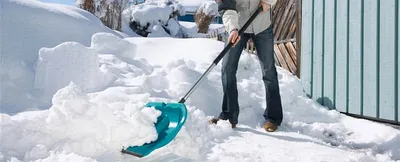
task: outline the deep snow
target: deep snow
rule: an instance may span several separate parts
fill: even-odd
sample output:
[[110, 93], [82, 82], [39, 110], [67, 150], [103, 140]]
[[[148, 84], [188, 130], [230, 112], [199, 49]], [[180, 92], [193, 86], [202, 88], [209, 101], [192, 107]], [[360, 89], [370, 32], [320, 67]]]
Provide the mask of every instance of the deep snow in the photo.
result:
[[38, 56], [39, 49], [43, 47], [51, 48], [67, 41], [74, 41], [86, 46], [90, 45], [93, 33], [102, 32], [111, 33], [119, 37], [124, 37], [103, 25], [99, 19], [88, 12], [72, 6], [52, 3], [45, 3], [35, 0], [0, 0], [1, 11], [0, 36], [1, 40], [0, 79], [1, 88], [0, 93], [0, 112], [7, 113], [17, 113], [29, 109], [34, 109], [41, 108], [47, 103], [38, 102], [37, 93], [33, 85], [34, 81], [34, 69]]
[[[27, 44], [25, 49], [12, 49], [22, 51], [21, 55], [13, 56], [18, 60], [26, 59], [25, 55], [32, 57], [32, 70], [24, 73], [36, 79], [24, 82], [37, 86], [40, 93], [44, 93], [43, 100], [50, 100], [51, 104], [46, 110], [28, 111], [31, 107], [26, 103], [37, 102], [38, 98], [29, 99], [19, 96], [15, 92], [7, 95], [20, 103], [16, 108], [24, 112], [15, 114], [0, 113], [0, 161], [131, 161], [291, 161], [400, 161], [400, 131], [387, 126], [369, 121], [347, 117], [333, 110], [329, 110], [304, 96], [300, 80], [282, 68], [278, 68], [278, 72], [284, 111], [283, 125], [275, 133], [266, 133], [262, 128], [263, 120], [262, 115], [265, 105], [263, 83], [261, 79], [261, 72], [256, 55], [245, 53], [241, 56], [237, 77], [241, 111], [238, 128], [233, 131], [227, 121], [220, 122], [216, 125], [209, 125], [207, 120], [219, 113], [222, 99], [222, 92], [220, 80], [220, 63], [204, 80], [186, 103], [189, 112], [187, 121], [177, 137], [167, 146], [155, 151], [149, 156], [141, 159], [128, 155], [120, 155], [121, 146], [138, 145], [155, 140], [157, 136], [154, 129], [154, 123], [159, 112], [151, 108], [143, 108], [144, 104], [151, 101], [177, 102], [188, 90], [207, 68], [223, 47], [223, 43], [208, 39], [140, 38], [122, 38], [114, 35], [113, 31], [105, 31], [90, 36], [89, 42], [84, 41], [63, 41], [37, 49], [36, 45], [62, 38], [43, 37], [42, 43]], [[6, 0], [3, 4], [35, 6], [36, 2]], [[4, 31], [29, 37], [34, 34], [9, 28]], [[29, 30], [38, 30], [38, 34], [49, 32], [46, 28], [36, 28], [25, 25]], [[20, 67], [19, 62], [9, 62], [9, 66]], [[6, 71], [13, 74], [18, 72], [16, 68], [11, 68]], [[24, 91], [23, 87], [13, 87], [18, 91]], [[46, 10], [39, 6], [37, 10]]]

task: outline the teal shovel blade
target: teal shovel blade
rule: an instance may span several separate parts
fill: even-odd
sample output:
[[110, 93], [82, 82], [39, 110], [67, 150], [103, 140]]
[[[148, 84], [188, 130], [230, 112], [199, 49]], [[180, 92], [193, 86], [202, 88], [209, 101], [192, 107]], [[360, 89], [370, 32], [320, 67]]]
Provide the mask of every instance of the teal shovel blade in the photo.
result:
[[159, 116], [155, 125], [156, 130], [158, 134], [158, 139], [150, 143], [147, 143], [141, 146], [130, 146], [125, 149], [123, 147], [122, 152], [129, 154], [139, 157], [143, 157], [148, 155], [155, 150], [164, 146], [171, 142], [176, 136], [185, 122], [187, 117], [187, 111], [186, 106], [182, 103], [174, 103], [154, 102], [149, 102], [145, 107], [154, 107], [158, 110], [161, 111], [161, 115]]

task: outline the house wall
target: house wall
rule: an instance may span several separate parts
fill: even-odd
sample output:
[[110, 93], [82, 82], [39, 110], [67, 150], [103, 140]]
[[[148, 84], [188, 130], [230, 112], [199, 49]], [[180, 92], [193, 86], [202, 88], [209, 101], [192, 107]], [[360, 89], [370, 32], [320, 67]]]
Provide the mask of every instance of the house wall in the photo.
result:
[[346, 113], [360, 115], [363, 117], [386, 120], [390, 122], [399, 123], [400, 118], [399, 103], [400, 98], [399, 91], [400, 80], [399, 79], [400, 72], [399, 65], [400, 61], [399, 52], [399, 0], [302, 0], [301, 55], [301, 79], [304, 87], [309, 97], [330, 108]]

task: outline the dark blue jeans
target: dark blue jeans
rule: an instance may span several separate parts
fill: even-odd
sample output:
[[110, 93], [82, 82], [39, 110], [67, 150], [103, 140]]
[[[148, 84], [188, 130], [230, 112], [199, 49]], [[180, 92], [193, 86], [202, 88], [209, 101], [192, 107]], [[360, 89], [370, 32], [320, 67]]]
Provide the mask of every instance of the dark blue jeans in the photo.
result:
[[274, 37], [272, 25], [269, 28], [262, 32], [257, 34], [244, 33], [236, 46], [230, 49], [223, 59], [221, 72], [222, 72], [223, 97], [222, 111], [218, 117], [224, 120], [229, 120], [233, 125], [238, 123], [239, 110], [238, 95], [236, 75], [238, 64], [241, 54], [249, 39], [252, 38], [254, 43], [261, 66], [263, 75], [262, 77], [266, 92], [266, 108], [263, 115], [266, 120], [281, 126], [282, 118], [283, 118], [281, 99], [274, 57]]

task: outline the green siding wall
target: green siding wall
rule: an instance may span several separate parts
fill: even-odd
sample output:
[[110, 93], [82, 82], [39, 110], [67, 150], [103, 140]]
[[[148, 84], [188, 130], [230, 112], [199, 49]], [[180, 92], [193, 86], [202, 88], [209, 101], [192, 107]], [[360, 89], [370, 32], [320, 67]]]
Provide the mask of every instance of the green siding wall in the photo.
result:
[[364, 11], [370, 11], [368, 12], [364, 12], [364, 21], [363, 25], [364, 29], [364, 33], [369, 33], [364, 35], [364, 52], [363, 50], [364, 58], [364, 68], [363, 66], [364, 71], [363, 90], [364, 88], [363, 96], [364, 100], [363, 101], [363, 106], [364, 108], [363, 115], [370, 117], [376, 117], [377, 107], [377, 102], [376, 97], [378, 92], [377, 89], [377, 83], [376, 79], [378, 75], [377, 74], [377, 32], [377, 0], [364, 0]]
[[[335, 100], [334, 97], [334, 80], [335, 68], [334, 64], [335, 58], [335, 25], [334, 27], [335, 21], [335, 8], [330, 6], [335, 6], [335, 1], [331, 0], [332, 1], [324, 1], [325, 5], [324, 4], [325, 9], [324, 18], [324, 24], [323, 31], [324, 29], [323, 40], [324, 44], [323, 45], [323, 64], [322, 68], [323, 74], [323, 79], [322, 96], [326, 96], [326, 98], [321, 98], [320, 101], [321, 102], [325, 105], [329, 107], [333, 107], [334, 105], [333, 100]], [[330, 24], [332, 25], [327, 25]]]
[[348, 47], [347, 49], [348, 27], [348, 0], [334, 0], [337, 2], [336, 9], [336, 22], [337, 20], [336, 27], [336, 48], [335, 46], [336, 54], [335, 58], [336, 62], [336, 71], [335, 86], [336, 84], [335, 92], [336, 100], [333, 101], [335, 104], [337, 110], [343, 112], [347, 112], [347, 90], [346, 92], [347, 84], [347, 65], [348, 67], [347, 58], [347, 53]]
[[309, 58], [312, 58], [312, 49], [313, 45], [312, 41], [313, 25], [313, 13], [312, 15], [313, 1], [311, 0], [303, 0], [302, 3], [302, 31], [301, 43], [302, 41], [301, 53], [302, 57], [301, 58], [301, 65], [300, 69], [305, 69], [306, 71], [301, 73], [301, 77], [302, 77], [301, 81], [303, 85], [305, 91], [309, 93], [312, 91], [312, 87], [311, 83], [312, 77], [312, 60]]
[[400, 40], [400, 24], [399, 26], [400, 20], [400, 3], [398, 0], [396, 1], [397, 5], [396, 9], [397, 13], [396, 30], [397, 35], [396, 40], [397, 44], [395, 52], [396, 54], [397, 61], [395, 65], [396, 65], [396, 71], [398, 71], [394, 74], [397, 74], [395, 79], [397, 80], [395, 95], [397, 96], [395, 105], [396, 109], [395, 109], [397, 113], [396, 121], [400, 121], [400, 107], [399, 103], [400, 99], [399, 91], [400, 87], [400, 78], [399, 80], [400, 72], [400, 66], [398, 65], [400, 62], [400, 50], [399, 52], [400, 43], [399, 38]]
[[399, 78], [400, 72], [399, 67], [400, 59], [398, 55], [399, 51], [399, 4], [398, 0], [387, 0], [383, 1], [375, 0], [302, 0], [302, 27], [301, 68], [301, 79], [305, 90], [311, 98], [328, 107], [343, 112], [370, 117], [388, 120], [399, 123], [400, 114], [398, 101], [400, 100], [399, 91]]

